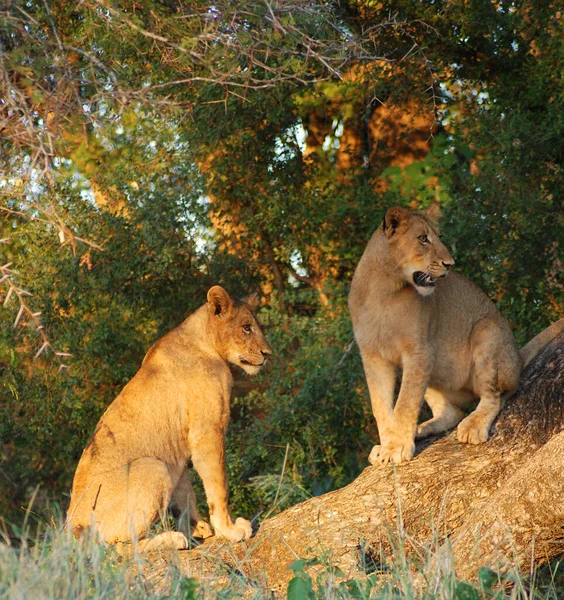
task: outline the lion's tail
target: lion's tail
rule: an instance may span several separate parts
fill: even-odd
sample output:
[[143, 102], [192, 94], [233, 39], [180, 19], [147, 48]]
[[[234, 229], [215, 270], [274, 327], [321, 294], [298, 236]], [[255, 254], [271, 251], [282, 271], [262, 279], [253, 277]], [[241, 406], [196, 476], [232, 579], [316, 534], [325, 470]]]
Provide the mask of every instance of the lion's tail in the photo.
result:
[[551, 341], [564, 332], [564, 317], [552, 324], [547, 328], [541, 332], [521, 348], [520, 352], [524, 365], [525, 366]]

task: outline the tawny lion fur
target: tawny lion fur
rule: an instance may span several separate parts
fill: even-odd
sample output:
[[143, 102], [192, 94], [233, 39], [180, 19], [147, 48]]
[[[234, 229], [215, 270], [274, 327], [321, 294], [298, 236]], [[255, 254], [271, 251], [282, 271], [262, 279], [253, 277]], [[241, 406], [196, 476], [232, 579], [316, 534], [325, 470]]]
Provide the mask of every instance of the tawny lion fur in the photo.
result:
[[[369, 242], [354, 274], [348, 301], [355, 335], [362, 357], [373, 412], [379, 431], [380, 443], [372, 449], [369, 459], [373, 464], [411, 460], [415, 450], [414, 439], [438, 433], [458, 425], [457, 436], [460, 441], [475, 444], [487, 441], [490, 428], [500, 409], [502, 400], [516, 390], [522, 368], [542, 347], [564, 329], [563, 318], [526, 345], [520, 353], [508, 323], [495, 306], [481, 290], [461, 274], [448, 271], [455, 261], [441, 241], [436, 221], [437, 207], [417, 212], [398, 207], [391, 208]], [[418, 416], [423, 397], [430, 406], [433, 417], [417, 427]], [[402, 374], [398, 397], [394, 407], [395, 380], [400, 369]], [[466, 416], [463, 410], [478, 398], [476, 410]]]
[[[253, 534], [250, 522], [239, 517], [234, 523], [229, 513], [225, 461], [224, 438], [230, 411], [230, 395], [233, 381], [228, 362], [240, 366], [249, 374], [256, 374], [272, 352], [253, 313], [256, 297], [241, 302], [234, 300], [218, 285], [208, 291], [208, 301], [179, 326], [160, 339], [147, 353], [140, 369], [104, 413], [80, 459], [74, 478], [67, 520], [68, 526], [78, 533], [93, 526], [101, 538], [109, 543], [139, 542], [139, 550], [146, 550], [161, 546], [188, 548], [188, 536], [207, 537], [212, 531], [198, 514], [193, 490], [188, 477], [187, 464], [189, 458], [203, 481], [212, 525], [216, 535], [235, 541], [248, 539]], [[152, 538], [146, 538], [151, 525], [165, 514], [170, 504], [180, 513], [179, 531], [163, 533]]]

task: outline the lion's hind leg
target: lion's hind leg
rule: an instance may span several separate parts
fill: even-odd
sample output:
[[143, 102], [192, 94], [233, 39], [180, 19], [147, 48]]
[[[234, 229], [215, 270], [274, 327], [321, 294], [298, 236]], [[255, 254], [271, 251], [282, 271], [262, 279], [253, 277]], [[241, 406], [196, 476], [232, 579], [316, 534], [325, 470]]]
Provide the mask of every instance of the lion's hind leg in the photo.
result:
[[492, 389], [484, 391], [481, 395], [479, 404], [474, 411], [460, 422], [457, 429], [457, 438], [460, 442], [474, 444], [478, 444], [486, 442], [489, 437], [489, 432], [492, 424], [500, 410], [501, 406], [501, 396], [499, 392]]
[[166, 532], [151, 539], [144, 539], [155, 521], [165, 517], [172, 492], [173, 484], [168, 468], [163, 462], [155, 458], [140, 458], [121, 468], [113, 477], [107, 472], [101, 485], [94, 511], [94, 520], [96, 529], [104, 540], [109, 543], [138, 542], [138, 550], [146, 550], [156, 547], [188, 548], [188, 542], [184, 534], [177, 532]]
[[175, 549], [182, 550], [189, 549], [189, 544], [187, 538], [183, 533], [175, 531], [167, 531], [154, 536], [150, 538], [139, 541], [137, 547], [139, 552], [147, 552], [155, 550], [168, 549]]
[[472, 401], [475, 397], [472, 393], [461, 390], [455, 391], [444, 392], [438, 389], [428, 388], [425, 394], [425, 400], [431, 409], [433, 414], [432, 418], [420, 424], [417, 429], [416, 436], [418, 439], [443, 433], [448, 430], [454, 427], [463, 419], [465, 414], [460, 407], [465, 405]]
[[480, 398], [479, 402], [475, 410], [459, 423], [457, 430], [457, 439], [464, 443], [478, 444], [487, 441], [490, 429], [502, 406], [502, 394], [512, 393], [517, 389], [521, 365], [521, 361], [519, 356], [510, 331], [506, 332], [500, 326], [499, 322], [491, 319], [485, 319], [474, 331], [472, 338], [473, 367], [471, 376], [472, 388]]
[[189, 478], [189, 473], [186, 467], [182, 473], [178, 482], [172, 494], [171, 502], [171, 506], [178, 511], [178, 530], [182, 532], [188, 539], [189, 536], [200, 539], [205, 539], [214, 535], [209, 524], [202, 519], [197, 508], [196, 497]]

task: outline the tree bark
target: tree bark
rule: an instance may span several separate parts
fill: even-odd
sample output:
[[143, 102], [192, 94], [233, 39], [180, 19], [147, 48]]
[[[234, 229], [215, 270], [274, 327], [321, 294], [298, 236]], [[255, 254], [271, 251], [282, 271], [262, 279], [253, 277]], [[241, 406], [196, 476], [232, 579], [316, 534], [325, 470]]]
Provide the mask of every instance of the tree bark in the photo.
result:
[[[202, 579], [216, 573], [221, 563], [256, 582], [260, 581], [274, 591], [283, 591], [292, 575], [287, 567], [296, 559], [330, 554], [331, 561], [350, 577], [358, 576], [367, 553], [378, 559], [382, 552], [393, 560], [393, 546], [401, 539], [407, 553], [415, 556], [425, 548], [431, 548], [435, 561], [446, 548], [460, 578], [473, 578], [481, 566], [504, 570], [516, 566], [528, 569], [531, 563], [539, 564], [564, 552], [564, 333], [537, 355], [523, 373], [518, 394], [506, 404], [487, 443], [476, 446], [460, 444], [453, 433], [444, 438], [425, 441], [412, 461], [398, 466], [367, 467], [356, 480], [344, 488], [306, 501], [262, 523], [257, 534], [247, 542], [234, 545], [212, 539], [190, 551], [182, 552], [181, 563], [183, 572]], [[158, 576], [160, 568], [155, 562], [153, 575]]]

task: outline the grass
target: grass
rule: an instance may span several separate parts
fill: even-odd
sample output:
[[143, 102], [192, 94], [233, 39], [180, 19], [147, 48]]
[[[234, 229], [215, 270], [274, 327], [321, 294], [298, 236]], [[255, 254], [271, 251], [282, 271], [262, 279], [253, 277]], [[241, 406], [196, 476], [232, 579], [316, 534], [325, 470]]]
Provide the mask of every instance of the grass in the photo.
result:
[[149, 566], [148, 559], [137, 555], [129, 560], [122, 560], [112, 547], [104, 547], [88, 536], [80, 543], [60, 526], [61, 519], [55, 516], [52, 523], [33, 522], [34, 534], [29, 519], [17, 536], [6, 537], [0, 545], [0, 598], [17, 600], [80, 599], [178, 598], [189, 600], [215, 598], [225, 599], [236, 598], [270, 599], [281, 597], [290, 600], [342, 599], [415, 600], [562, 600], [564, 596], [564, 564], [555, 562], [541, 570], [525, 576], [516, 570], [502, 577], [484, 565], [475, 582], [464, 582], [456, 579], [448, 551], [439, 555], [429, 550], [422, 551], [416, 559], [405, 554], [406, 539], [394, 532], [390, 533], [393, 552], [387, 556], [361, 544], [361, 568], [353, 579], [348, 578], [332, 562], [330, 553], [322, 552], [317, 558], [299, 559], [290, 566], [291, 580], [283, 592], [275, 594], [263, 583], [250, 582], [240, 570], [227, 572], [218, 561], [206, 581], [199, 581], [182, 573], [177, 555], [173, 554], [160, 561], [159, 577], [148, 576]]

